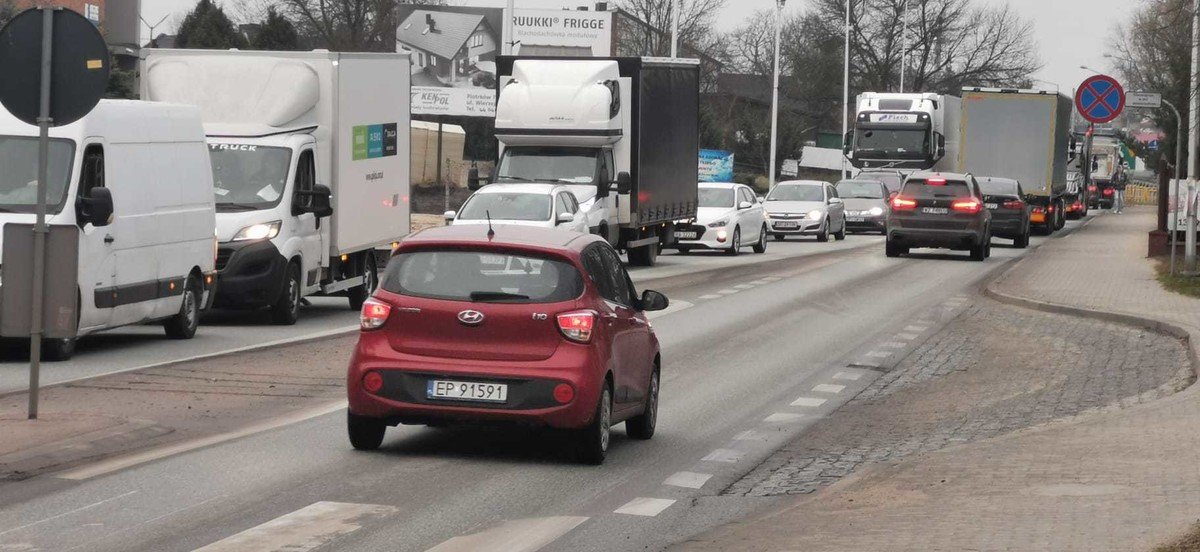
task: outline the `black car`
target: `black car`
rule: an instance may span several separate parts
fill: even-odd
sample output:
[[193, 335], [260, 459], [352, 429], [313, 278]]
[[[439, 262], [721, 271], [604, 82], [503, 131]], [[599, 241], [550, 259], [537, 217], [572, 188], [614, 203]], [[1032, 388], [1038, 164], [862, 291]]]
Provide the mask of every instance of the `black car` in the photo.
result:
[[909, 254], [910, 249], [923, 247], [970, 251], [972, 261], [984, 261], [990, 254], [991, 228], [992, 214], [985, 206], [984, 195], [975, 177], [969, 174], [941, 173], [915, 173], [906, 180], [899, 194], [892, 199], [887, 225], [886, 253], [889, 258]]
[[1028, 248], [1031, 232], [1031, 225], [1030, 221], [1031, 207], [1025, 200], [1025, 195], [1019, 182], [1011, 179], [988, 177], [979, 177], [977, 180], [983, 192], [984, 205], [991, 213], [991, 236], [1013, 240], [1016, 248]]

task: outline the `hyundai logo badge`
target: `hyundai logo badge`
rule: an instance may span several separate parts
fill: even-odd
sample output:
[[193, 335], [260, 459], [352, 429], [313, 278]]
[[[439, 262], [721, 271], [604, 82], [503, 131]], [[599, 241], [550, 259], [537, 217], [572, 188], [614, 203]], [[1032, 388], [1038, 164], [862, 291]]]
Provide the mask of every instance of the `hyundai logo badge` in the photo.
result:
[[485, 317], [483, 313], [473, 310], [465, 310], [458, 313], [458, 320], [463, 324], [467, 326], [477, 326], [483, 323]]

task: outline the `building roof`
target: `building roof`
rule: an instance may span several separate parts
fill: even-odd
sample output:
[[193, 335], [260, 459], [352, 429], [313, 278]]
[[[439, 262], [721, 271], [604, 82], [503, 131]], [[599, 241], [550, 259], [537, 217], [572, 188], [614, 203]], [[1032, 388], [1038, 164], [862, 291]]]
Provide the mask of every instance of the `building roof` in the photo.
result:
[[[422, 10], [414, 10], [400, 25], [397, 31], [397, 39], [400, 43], [414, 47], [450, 60], [455, 57], [467, 41], [486, 20], [485, 16], [476, 14]], [[429, 28], [428, 21], [433, 21], [433, 30]]]

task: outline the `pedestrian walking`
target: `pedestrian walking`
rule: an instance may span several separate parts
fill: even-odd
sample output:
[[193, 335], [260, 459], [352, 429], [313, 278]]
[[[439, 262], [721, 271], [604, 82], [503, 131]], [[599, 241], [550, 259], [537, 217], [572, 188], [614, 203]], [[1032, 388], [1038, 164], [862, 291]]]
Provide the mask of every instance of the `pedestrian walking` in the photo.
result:
[[1128, 179], [1123, 160], [1117, 165], [1116, 170], [1113, 176], [1114, 199], [1112, 212], [1116, 214], [1121, 214], [1124, 206], [1124, 195]]

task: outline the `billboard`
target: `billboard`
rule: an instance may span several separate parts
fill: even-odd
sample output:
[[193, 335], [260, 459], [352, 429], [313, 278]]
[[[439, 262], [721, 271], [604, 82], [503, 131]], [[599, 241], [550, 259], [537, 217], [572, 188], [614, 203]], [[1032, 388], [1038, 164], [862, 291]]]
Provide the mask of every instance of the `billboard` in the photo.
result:
[[699, 181], [704, 182], [731, 182], [734, 177], [734, 154], [727, 151], [703, 149], [699, 153]]
[[[495, 117], [496, 57], [502, 53], [506, 39], [504, 35], [504, 9], [417, 5], [402, 3], [397, 5], [396, 50], [409, 52], [412, 60], [411, 112], [415, 115], [433, 115], [483, 117]], [[513, 21], [514, 51], [518, 55], [535, 56], [610, 56], [612, 51], [612, 12], [530, 9], [517, 9]]]

